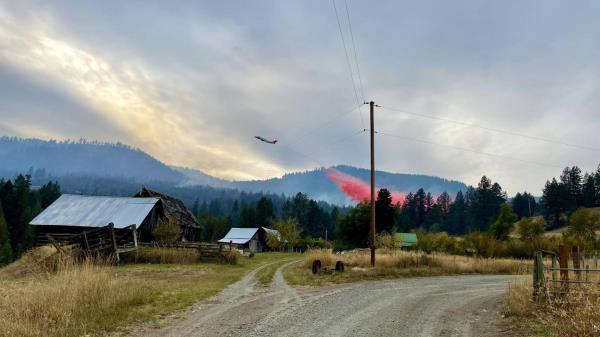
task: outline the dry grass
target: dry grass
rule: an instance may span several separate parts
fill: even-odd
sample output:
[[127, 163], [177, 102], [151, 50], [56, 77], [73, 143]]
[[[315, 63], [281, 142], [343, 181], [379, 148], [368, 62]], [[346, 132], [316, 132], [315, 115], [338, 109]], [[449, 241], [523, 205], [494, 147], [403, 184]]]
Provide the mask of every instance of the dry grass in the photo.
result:
[[86, 262], [80, 264], [62, 263], [54, 274], [43, 273], [35, 276], [31, 275], [22, 279], [3, 282], [0, 292], [0, 336], [20, 336], [27, 337], [50, 336], [82, 336], [100, 327], [107, 328], [116, 322], [128, 317], [127, 309], [132, 305], [140, 305], [150, 298], [151, 289], [143, 284], [137, 284], [127, 278], [114, 278], [109, 267]]
[[504, 301], [503, 310], [506, 315], [512, 317], [522, 333], [529, 336], [576, 337], [585, 337], [600, 336], [600, 292], [600, 285], [595, 284], [581, 285], [570, 285], [570, 290], [567, 294], [560, 296], [554, 296], [546, 302], [537, 306], [532, 299], [532, 286], [527, 283], [511, 284], [511, 288]]
[[[0, 337], [31, 337], [46, 336], [53, 337], [90, 336], [103, 335], [107, 332], [126, 329], [132, 325], [154, 325], [161, 318], [180, 312], [196, 302], [214, 295], [230, 284], [238, 280], [249, 271], [263, 264], [280, 261], [289, 258], [291, 254], [273, 253], [258, 254], [254, 259], [242, 258], [237, 265], [206, 263], [182, 264], [135, 264], [116, 266], [87, 261], [75, 264], [72, 259], [63, 259], [53, 250], [42, 248], [28, 253], [20, 260], [0, 270]], [[158, 252], [157, 256], [169, 256]]]
[[139, 263], [164, 264], [191, 264], [199, 262], [199, 255], [197, 249], [177, 248], [149, 247], [143, 247], [138, 250], [137, 254], [133, 253], [126, 256], [126, 259]]
[[[427, 254], [420, 252], [410, 252], [398, 250], [378, 250], [376, 257], [376, 268], [383, 268], [438, 268], [447, 273], [456, 274], [478, 273], [487, 274], [521, 274], [530, 272], [531, 268], [531, 262], [527, 260], [506, 259], [492, 258], [479, 258], [441, 254]], [[338, 255], [331, 254], [331, 251], [319, 250], [312, 250], [305, 255], [304, 267], [310, 267], [315, 258], [321, 260], [323, 266], [330, 265], [334, 265], [335, 261], [341, 260], [348, 267], [370, 268], [370, 252], [354, 252]]]
[[[339, 255], [332, 254], [330, 250], [312, 250], [306, 253], [303, 264], [288, 268], [284, 272], [286, 279], [290, 284], [298, 286], [311, 285], [320, 285], [390, 278], [422, 276], [456, 275], [461, 274], [525, 274], [531, 272], [532, 264], [527, 260], [478, 258], [440, 254], [427, 254], [420, 252], [410, 252], [395, 250], [383, 250], [377, 250], [376, 268], [370, 268], [370, 253], [366, 251], [351, 252]], [[323, 267], [332, 267], [338, 259], [344, 262], [347, 270], [343, 273], [321, 273], [314, 276], [309, 269], [315, 259], [320, 259]]]

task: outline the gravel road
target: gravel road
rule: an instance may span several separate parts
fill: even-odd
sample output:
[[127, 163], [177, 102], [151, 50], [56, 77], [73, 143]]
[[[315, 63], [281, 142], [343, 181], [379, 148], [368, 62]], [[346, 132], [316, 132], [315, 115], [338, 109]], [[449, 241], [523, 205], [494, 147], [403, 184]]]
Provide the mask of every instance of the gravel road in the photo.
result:
[[256, 288], [255, 272], [251, 273], [216, 297], [193, 308], [184, 319], [165, 329], [139, 332], [138, 336], [170, 337], [181, 336], [269, 336], [407, 336], [414, 337], [437, 336], [501, 336], [502, 332], [494, 323], [498, 317], [497, 309], [501, 296], [514, 276], [485, 276], [479, 275], [401, 279], [390, 281], [367, 282], [326, 288], [292, 289], [285, 282], [279, 269], [276, 273], [270, 288]]

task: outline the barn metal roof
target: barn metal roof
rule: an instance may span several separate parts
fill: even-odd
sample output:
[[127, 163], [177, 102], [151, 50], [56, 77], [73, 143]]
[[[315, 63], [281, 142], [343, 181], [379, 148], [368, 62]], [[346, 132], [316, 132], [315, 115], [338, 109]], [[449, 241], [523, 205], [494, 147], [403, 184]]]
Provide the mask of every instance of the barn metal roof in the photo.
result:
[[256, 233], [260, 228], [231, 228], [224, 238], [217, 242], [224, 243], [228, 243], [232, 242], [234, 244], [244, 244], [251, 240]]
[[31, 225], [44, 226], [50, 225], [63, 226], [100, 227], [105, 226], [112, 222], [116, 228], [123, 228], [132, 225], [139, 226], [150, 212], [159, 200], [158, 198], [138, 198], [116, 197], [92, 196], [74, 195], [64, 194], [30, 222]]

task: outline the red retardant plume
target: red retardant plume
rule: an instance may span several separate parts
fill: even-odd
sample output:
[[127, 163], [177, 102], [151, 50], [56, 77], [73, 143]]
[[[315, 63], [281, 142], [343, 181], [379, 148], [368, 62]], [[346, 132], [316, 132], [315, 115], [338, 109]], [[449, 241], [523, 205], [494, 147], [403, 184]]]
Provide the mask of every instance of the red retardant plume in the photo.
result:
[[[335, 182], [342, 192], [356, 202], [361, 202], [366, 200], [370, 200], [370, 185], [356, 177], [343, 173], [333, 168], [329, 168], [327, 171], [328, 178]], [[393, 204], [402, 203], [405, 197], [405, 194], [397, 191], [390, 191]]]

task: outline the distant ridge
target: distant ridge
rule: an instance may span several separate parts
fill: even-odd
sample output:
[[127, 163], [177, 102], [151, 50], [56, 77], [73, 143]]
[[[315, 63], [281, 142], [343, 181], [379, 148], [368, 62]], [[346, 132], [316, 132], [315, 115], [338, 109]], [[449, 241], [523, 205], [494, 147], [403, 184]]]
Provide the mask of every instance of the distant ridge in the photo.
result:
[[14, 137], [0, 137], [0, 175], [11, 176], [17, 173], [27, 173], [31, 170], [42, 170], [44, 174], [53, 176], [82, 175], [116, 178], [126, 178], [141, 182], [155, 180], [176, 183], [184, 181], [186, 176], [161, 162], [141, 150], [119, 143], [110, 143], [92, 142], [84, 140], [74, 141], [46, 141], [38, 139], [25, 139]]
[[[0, 177], [10, 178], [19, 173], [28, 173], [38, 178], [45, 177], [59, 178], [64, 177], [94, 177], [104, 179], [118, 179], [127, 180], [127, 187], [132, 183], [141, 184], [152, 182], [160, 182], [172, 187], [206, 186], [219, 189], [227, 188], [242, 191], [290, 196], [300, 192], [308, 194], [311, 198], [341, 205], [353, 204], [328, 177], [326, 169], [322, 168], [300, 172], [288, 173], [279, 178], [245, 181], [231, 181], [214, 177], [199, 170], [166, 165], [141, 150], [119, 143], [105, 143], [82, 140], [76, 141], [46, 141], [38, 139], [25, 139], [13, 137], [0, 137]], [[422, 188], [434, 195], [446, 191], [453, 197], [457, 191], [467, 189], [464, 183], [432, 176], [376, 171], [376, 186], [407, 193]], [[339, 165], [334, 167], [339, 171], [366, 181], [369, 179], [369, 170], [343, 165]], [[64, 181], [75, 182], [86, 181], [81, 179], [58, 179]], [[71, 190], [77, 190], [78, 186], [68, 183]]]

